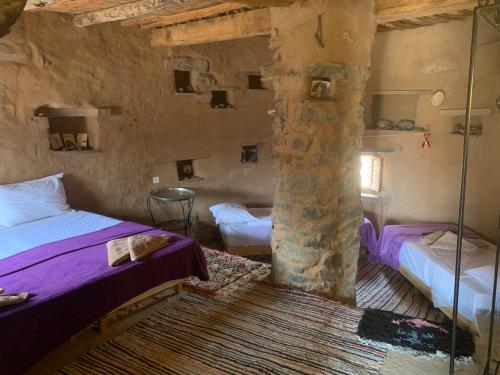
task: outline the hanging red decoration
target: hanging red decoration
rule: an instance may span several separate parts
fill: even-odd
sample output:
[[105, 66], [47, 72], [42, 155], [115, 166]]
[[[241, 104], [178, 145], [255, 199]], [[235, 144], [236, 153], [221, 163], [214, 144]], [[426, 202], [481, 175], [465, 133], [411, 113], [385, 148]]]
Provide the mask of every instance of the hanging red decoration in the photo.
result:
[[430, 139], [430, 132], [425, 132], [423, 138], [424, 136], [424, 140], [422, 144], [422, 148], [426, 149], [430, 149], [431, 148]]

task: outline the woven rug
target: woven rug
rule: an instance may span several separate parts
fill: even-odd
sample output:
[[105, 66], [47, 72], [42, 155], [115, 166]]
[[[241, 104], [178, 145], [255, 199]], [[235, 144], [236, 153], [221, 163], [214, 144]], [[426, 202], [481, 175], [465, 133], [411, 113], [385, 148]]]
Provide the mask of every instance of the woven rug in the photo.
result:
[[377, 374], [385, 357], [385, 350], [361, 342], [356, 332], [364, 310], [346, 306], [311, 294], [283, 289], [260, 282], [227, 296], [213, 296], [191, 293], [168, 305], [118, 336], [77, 359], [60, 371], [60, 374], [261, 374]]
[[[371, 340], [390, 345], [389, 347], [397, 347], [401, 350], [408, 350], [433, 354], [443, 353], [450, 354], [452, 338], [452, 323], [449, 319], [442, 323], [433, 322], [423, 319], [410, 317], [386, 311], [374, 309], [366, 309], [358, 327], [358, 333], [361, 338]], [[457, 331], [457, 336], [456, 357], [471, 358], [475, 351], [475, 345], [471, 334], [459, 328]]]
[[437, 322], [443, 322], [448, 319], [441, 311], [433, 307], [432, 302], [428, 299], [402, 275], [388, 266], [382, 264], [369, 261], [366, 256], [361, 256], [359, 262], [358, 277], [356, 285], [357, 295], [357, 305], [360, 307], [385, 310], [390, 311], [409, 316]]
[[204, 294], [219, 295], [226, 295], [252, 282], [259, 281], [263, 279], [270, 274], [270, 265], [250, 260], [243, 257], [231, 255], [224, 252], [203, 247], [202, 248], [207, 261], [208, 270], [210, 275], [210, 280], [206, 281], [202, 281], [195, 277], [191, 278], [183, 284], [184, 288]]

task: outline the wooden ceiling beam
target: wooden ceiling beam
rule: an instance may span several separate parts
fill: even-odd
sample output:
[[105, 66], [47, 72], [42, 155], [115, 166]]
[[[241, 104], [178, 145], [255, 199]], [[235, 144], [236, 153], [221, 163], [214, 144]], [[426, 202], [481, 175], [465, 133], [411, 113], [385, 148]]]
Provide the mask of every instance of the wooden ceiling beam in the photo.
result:
[[170, 9], [174, 13], [180, 13], [188, 10], [206, 7], [212, 5], [223, 2], [218, 0], [142, 0], [128, 3], [105, 9], [79, 14], [73, 18], [74, 25], [78, 27], [84, 27], [97, 24], [122, 20], [142, 16], [156, 10], [163, 9], [163, 10]]
[[122, 26], [130, 26], [141, 25], [142, 28], [146, 29], [170, 25], [192, 21], [224, 14], [225, 13], [246, 8], [247, 4], [229, 2], [227, 3], [219, 4], [205, 8], [185, 12], [177, 14], [167, 15], [156, 14], [143, 17], [135, 18], [126, 20], [121, 23]]
[[381, 24], [398, 21], [416, 19], [418, 18], [432, 16], [440, 14], [451, 13], [469, 10], [473, 10], [476, 5], [477, 7], [477, 0], [474, 1], [470, 0], [377, 0], [375, 6], [375, 11], [377, 22]]
[[155, 30], [152, 33], [151, 46], [156, 47], [162, 46], [169, 47], [198, 44], [245, 38], [271, 34], [271, 20], [269, 8], [263, 8], [210, 19], [181, 24]]

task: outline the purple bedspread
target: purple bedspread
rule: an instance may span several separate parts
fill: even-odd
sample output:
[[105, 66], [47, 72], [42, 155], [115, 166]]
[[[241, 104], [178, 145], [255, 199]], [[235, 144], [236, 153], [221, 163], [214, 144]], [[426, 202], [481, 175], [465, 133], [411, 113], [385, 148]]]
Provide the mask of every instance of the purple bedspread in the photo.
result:
[[375, 252], [378, 243], [376, 231], [373, 225], [370, 220], [365, 217], [362, 225], [360, 229], [360, 234], [361, 246], [367, 249], [369, 253]]
[[206, 260], [200, 246], [193, 240], [179, 235], [168, 233], [173, 238], [168, 246], [137, 262], [129, 262], [117, 267], [108, 267], [106, 242], [112, 239], [125, 237], [135, 234], [145, 234], [160, 235], [166, 232], [146, 226], [130, 222], [124, 222], [109, 228], [88, 234], [40, 246], [0, 261], [0, 285], [8, 293], [27, 291], [33, 296], [25, 303], [0, 308], [0, 374], [18, 374], [27, 370], [40, 359], [73, 335], [128, 300], [152, 288], [170, 280], [192, 276], [196, 276], [203, 280], [209, 280]]
[[[423, 235], [442, 230], [456, 232], [458, 225], [445, 223], [438, 223], [434, 224], [424, 224], [402, 225], [386, 225], [381, 233], [376, 250], [370, 253], [370, 258], [388, 265], [397, 270], [399, 270], [399, 256], [401, 247], [405, 241], [418, 239]], [[464, 227], [464, 234], [469, 237], [478, 237], [474, 232]]]

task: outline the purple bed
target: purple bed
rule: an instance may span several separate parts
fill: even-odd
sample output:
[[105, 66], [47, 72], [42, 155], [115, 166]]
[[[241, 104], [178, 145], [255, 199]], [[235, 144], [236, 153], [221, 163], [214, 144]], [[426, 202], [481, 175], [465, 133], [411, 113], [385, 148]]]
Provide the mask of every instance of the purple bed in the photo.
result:
[[26, 371], [44, 356], [75, 334], [125, 302], [167, 281], [194, 276], [204, 280], [209, 280], [206, 261], [200, 246], [193, 240], [170, 232], [171, 242], [168, 246], [137, 262], [129, 262], [117, 267], [108, 267], [106, 241], [136, 234], [166, 234], [162, 230], [130, 222], [124, 222], [108, 228], [87, 234], [39, 246], [9, 257], [0, 261], [0, 285], [8, 293], [27, 291], [32, 296], [27, 302], [16, 305], [0, 307], [0, 374], [19, 374]]

